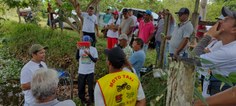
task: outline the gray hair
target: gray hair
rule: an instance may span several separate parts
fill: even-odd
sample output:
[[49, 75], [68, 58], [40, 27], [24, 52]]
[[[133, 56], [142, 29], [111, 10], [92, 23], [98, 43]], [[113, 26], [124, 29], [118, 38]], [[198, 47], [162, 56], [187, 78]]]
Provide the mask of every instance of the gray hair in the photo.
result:
[[48, 97], [52, 96], [56, 94], [56, 90], [58, 86], [59, 78], [58, 80], [58, 75], [56, 71], [52, 69], [41, 68], [39, 69], [38, 69], [34, 75], [33, 75], [31, 83], [31, 91], [34, 97], [38, 100], [44, 100]]

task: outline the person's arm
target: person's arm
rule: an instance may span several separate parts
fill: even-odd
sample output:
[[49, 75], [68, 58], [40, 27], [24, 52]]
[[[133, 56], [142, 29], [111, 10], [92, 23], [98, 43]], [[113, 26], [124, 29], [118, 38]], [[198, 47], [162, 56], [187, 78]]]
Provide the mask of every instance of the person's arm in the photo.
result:
[[118, 35], [122, 34], [121, 33], [121, 29], [119, 25], [118, 30]]
[[204, 53], [204, 50], [205, 48], [209, 43], [212, 39], [212, 37], [218, 39], [219, 35], [222, 31], [222, 30], [217, 31], [217, 28], [219, 24], [219, 22], [216, 23], [216, 24], [209, 29], [210, 30], [203, 35], [205, 35], [197, 45], [194, 49], [195, 50], [193, 50], [196, 55], [199, 56]]
[[149, 34], [148, 40], [147, 40], [146, 44], [150, 42], [154, 34], [155, 30], [154, 25], [149, 29], [151, 30]]
[[136, 106], [146, 106], [146, 99], [141, 99], [143, 100], [140, 100], [136, 102]]
[[172, 37], [168, 35], [164, 37], [166, 38], [164, 39], [170, 40], [171, 38]]
[[134, 23], [134, 22], [132, 18], [130, 18], [131, 20], [129, 28], [127, 32], [126, 33], [128, 37], [132, 32], [132, 30], [134, 26], [133, 27]]
[[97, 54], [97, 51], [94, 52], [96, 52], [94, 58], [91, 54], [91, 53], [85, 50], [84, 51], [95, 64], [97, 61], [97, 56], [98, 58]]
[[204, 50], [206, 46], [207, 48], [207, 46], [211, 40], [213, 38], [211, 36], [207, 35], [205, 36], [199, 41], [197, 45], [193, 50], [193, 51], [197, 56], [201, 56], [200, 55], [205, 53]]
[[95, 63], [97, 62], [97, 58], [95, 58], [90, 54], [88, 55], [91, 60]]
[[[214, 95], [206, 98], [206, 101], [209, 106], [235, 106], [236, 104], [236, 88], [235, 86], [233, 87], [221, 92]], [[198, 100], [194, 102], [194, 106], [205, 106], [205, 104], [200, 100]]]
[[30, 90], [31, 88], [31, 82], [30, 84], [32, 77], [32, 71], [31, 73], [30, 69], [23, 67], [21, 71], [20, 79], [21, 87], [21, 88], [24, 92], [26, 90]]
[[29, 82], [27, 83], [21, 84], [21, 88], [23, 91], [28, 90], [32, 89], [31, 88], [31, 83]]
[[183, 39], [180, 44], [178, 48], [176, 50], [174, 55], [176, 56], [179, 55], [180, 52], [184, 49], [188, 42], [189, 38], [187, 37], [183, 38]]
[[99, 87], [99, 85], [97, 82], [94, 89], [94, 99], [95, 101], [94, 105], [97, 106], [104, 106], [105, 105], [104, 102], [103, 97], [101, 91]]
[[137, 106], [146, 106], [146, 101], [145, 96], [141, 83], [139, 85], [137, 98], [136, 105]]
[[77, 49], [76, 56], [76, 60], [79, 61], [80, 55], [80, 51], [81, 50]]
[[101, 36], [99, 34], [98, 24], [95, 24], [95, 26], [97, 33], [97, 37]]
[[135, 64], [137, 60], [136, 57], [137, 57], [136, 54], [133, 53], [129, 59], [129, 61], [133, 66]]

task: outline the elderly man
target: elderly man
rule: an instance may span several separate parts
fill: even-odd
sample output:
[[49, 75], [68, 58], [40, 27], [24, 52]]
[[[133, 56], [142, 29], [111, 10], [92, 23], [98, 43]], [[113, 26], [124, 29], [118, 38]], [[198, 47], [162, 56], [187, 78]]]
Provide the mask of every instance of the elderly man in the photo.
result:
[[189, 16], [190, 13], [188, 8], [181, 8], [178, 13], [177, 11], [176, 13], [178, 16], [180, 23], [176, 26], [174, 30], [171, 34], [171, 36], [169, 36], [168, 34], [167, 39], [170, 39], [169, 44], [169, 48], [170, 56], [178, 57], [179, 56], [183, 57], [187, 57], [187, 50], [186, 50], [190, 35], [193, 33], [193, 27], [192, 23], [188, 20]]
[[21, 89], [23, 90], [25, 103], [24, 102], [24, 106], [28, 106], [33, 104], [35, 99], [34, 98], [31, 93], [31, 86], [30, 86], [33, 74], [35, 73], [37, 69], [43, 68], [47, 68], [47, 65], [43, 62], [45, 59], [45, 49], [48, 47], [45, 47], [39, 44], [35, 44], [31, 46], [29, 50], [29, 53], [31, 57], [31, 59], [28, 63], [27, 62], [24, 66], [21, 71], [20, 79], [21, 85]]
[[74, 102], [72, 100], [58, 101], [56, 98], [56, 93], [58, 85], [59, 80], [58, 78], [58, 74], [55, 70], [43, 68], [40, 69], [39, 68], [33, 76], [31, 86], [32, 93], [36, 100], [36, 103], [32, 106], [76, 106]]
[[125, 63], [126, 60], [125, 55], [121, 48], [117, 47], [116, 47], [109, 50], [105, 50], [106, 55], [108, 56], [107, 60], [107, 64], [109, 68], [109, 74], [99, 79], [96, 84], [94, 93], [95, 97], [95, 106], [141, 106], [145, 106], [146, 102], [144, 93], [140, 82], [139, 81], [138, 77], [133, 73], [127, 71], [123, 71], [122, 68], [124, 67]]
[[125, 34], [121, 34], [118, 39], [119, 39], [119, 44], [117, 46], [121, 48], [124, 52], [125, 53], [127, 58], [128, 58], [132, 55], [133, 51], [131, 47], [129, 46], [128, 41], [128, 36]]
[[[195, 54], [199, 55], [201, 59], [202, 58], [206, 60], [211, 61], [211, 63], [207, 63], [201, 62], [201, 66], [206, 70], [211, 69], [213, 73], [213, 74], [217, 73], [227, 77], [231, 72], [236, 72], [236, 46], [236, 12], [232, 11], [225, 7], [223, 7], [222, 10], [222, 14], [226, 17], [222, 20], [218, 22], [209, 30], [198, 44], [194, 50]], [[212, 39], [213, 38], [215, 38], [222, 42], [223, 45], [208, 53], [202, 54], [204, 53], [204, 49], [209, 43]], [[222, 82], [212, 77], [210, 80], [214, 80], [215, 84], [214, 86], [218, 86], [211, 89], [212, 90], [216, 90], [216, 92], [212, 92], [211, 94], [217, 93], [221, 90], [225, 90], [231, 86], [225, 86], [221, 89], [220, 88], [220, 83]]]

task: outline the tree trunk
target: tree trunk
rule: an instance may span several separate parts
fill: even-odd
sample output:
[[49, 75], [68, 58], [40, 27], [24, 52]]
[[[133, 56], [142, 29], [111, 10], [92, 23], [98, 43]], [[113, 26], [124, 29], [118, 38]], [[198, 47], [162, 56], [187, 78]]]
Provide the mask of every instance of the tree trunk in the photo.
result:
[[191, 106], [192, 104], [194, 92], [194, 87], [195, 77], [194, 66], [189, 64], [185, 62], [180, 61], [176, 62], [177, 61], [174, 61], [170, 62], [170, 65], [168, 73], [167, 86], [167, 93], [166, 106]]
[[201, 0], [201, 1], [200, 5], [201, 3], [200, 8], [200, 15], [202, 18], [202, 20], [206, 20], [206, 16], [207, 8], [207, 4], [208, 0]]
[[198, 12], [200, 0], [196, 0], [195, 2], [195, 6], [193, 14], [192, 12], [191, 22], [193, 26], [194, 30], [191, 36], [190, 37], [190, 44], [193, 45], [194, 45], [195, 41], [194, 43], [195, 39], [195, 37], [197, 29], [197, 27], [199, 20], [199, 13]]
[[21, 20], [19, 7], [17, 7], [17, 11], [19, 22], [20, 24], [21, 22]]

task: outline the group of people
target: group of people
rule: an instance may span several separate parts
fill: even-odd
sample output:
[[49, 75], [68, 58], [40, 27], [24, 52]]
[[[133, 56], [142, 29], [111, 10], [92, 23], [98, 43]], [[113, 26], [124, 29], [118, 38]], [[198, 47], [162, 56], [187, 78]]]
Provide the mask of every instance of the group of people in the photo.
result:
[[[78, 81], [78, 93], [80, 99], [83, 104], [90, 104], [95, 103], [96, 106], [101, 106], [106, 105], [110, 106], [117, 105], [138, 105], [143, 106], [146, 104], [144, 91], [140, 82], [140, 71], [144, 64], [147, 50], [150, 39], [154, 36], [157, 38], [163, 33], [163, 27], [162, 29], [164, 15], [162, 14], [159, 21], [159, 26], [157, 30], [155, 30], [150, 10], [146, 10], [142, 18], [133, 18], [132, 11], [133, 10], [123, 9], [122, 13], [123, 17], [121, 21], [118, 17], [119, 13], [118, 11], [111, 12], [113, 17], [110, 19], [105, 27], [108, 27], [107, 38], [107, 49], [103, 52], [107, 55], [106, 63], [108, 67], [109, 74], [106, 75], [98, 80], [94, 89], [94, 75], [95, 65], [98, 59], [98, 53], [95, 45], [97, 40], [95, 35], [99, 36], [97, 18], [94, 14], [94, 8], [89, 6], [87, 13], [82, 13], [79, 15], [83, 20], [83, 35], [82, 40], [84, 41], [91, 42], [91, 46], [85, 48], [77, 46], [76, 58], [79, 63], [78, 74], [79, 72]], [[56, 98], [56, 91], [58, 80], [55, 70], [48, 69], [46, 64], [43, 62], [45, 58], [45, 49], [47, 48], [37, 44], [31, 46], [29, 53], [32, 58], [21, 70], [21, 87], [23, 91], [25, 100], [24, 106], [37, 105], [50, 106], [52, 105], [59, 106], [63, 105], [72, 106], [76, 104], [70, 100], [60, 102]], [[224, 76], [228, 76], [230, 72], [234, 72], [236, 68], [235, 64], [236, 56], [235, 58], [236, 22], [236, 12], [223, 7], [222, 9], [222, 13], [225, 18], [214, 25], [197, 44], [193, 51], [202, 58], [206, 59], [214, 63], [219, 65], [220, 71]], [[160, 39], [163, 40], [168, 40], [170, 56], [174, 58], [188, 58], [188, 53], [187, 48], [190, 36], [193, 32], [193, 27], [189, 19], [190, 12], [188, 8], [181, 8], [177, 13], [180, 22], [173, 30], [168, 32], [166, 37]], [[231, 94], [230, 90], [221, 93], [207, 98], [207, 103], [214, 105], [224, 105], [223, 102], [227, 105], [236, 104], [232, 101], [236, 98]], [[203, 49], [208, 45], [212, 38], [215, 38], [223, 44], [213, 51], [205, 53]], [[138, 26], [138, 37], [131, 43], [132, 33], [137, 24]], [[85, 99], [85, 85], [88, 84], [89, 99]], [[209, 68], [211, 64], [207, 64], [199, 61], [200, 67]], [[194, 102], [195, 106], [204, 105], [200, 100]], [[223, 100], [219, 100], [220, 96], [224, 97]], [[128, 44], [132, 43], [132, 49]], [[231, 93], [235, 93], [234, 88]], [[94, 32], [96, 28], [97, 33]]]
[[58, 23], [61, 30], [62, 31], [64, 27], [63, 24], [64, 18], [64, 14], [63, 16], [64, 13], [61, 9], [61, 5], [58, 3], [55, 4], [59, 7], [59, 8], [57, 12], [54, 11], [51, 4], [49, 2], [48, 4], [47, 10], [48, 16], [47, 25], [53, 29], [55, 29], [57, 27], [56, 24], [57, 23]]

